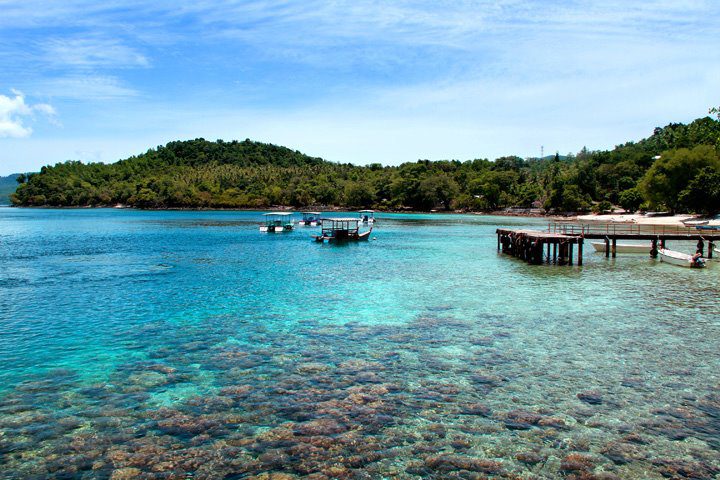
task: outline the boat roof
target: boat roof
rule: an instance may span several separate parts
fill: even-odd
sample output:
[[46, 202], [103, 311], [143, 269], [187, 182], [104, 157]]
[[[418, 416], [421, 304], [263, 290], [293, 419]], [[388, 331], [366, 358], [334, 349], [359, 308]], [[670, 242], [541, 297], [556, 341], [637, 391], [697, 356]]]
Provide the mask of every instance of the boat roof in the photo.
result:
[[323, 221], [340, 222], [359, 222], [359, 219], [354, 217], [343, 217], [339, 218], [324, 218], [320, 219]]
[[265, 216], [287, 216], [292, 215], [292, 212], [270, 212], [272, 213], [268, 213], [262, 214]]
[[359, 210], [358, 213], [373, 213], [376, 211], [372, 210]]
[[300, 212], [304, 214], [320, 215], [322, 213], [320, 212], [313, 212], [308, 211], [304, 212]]

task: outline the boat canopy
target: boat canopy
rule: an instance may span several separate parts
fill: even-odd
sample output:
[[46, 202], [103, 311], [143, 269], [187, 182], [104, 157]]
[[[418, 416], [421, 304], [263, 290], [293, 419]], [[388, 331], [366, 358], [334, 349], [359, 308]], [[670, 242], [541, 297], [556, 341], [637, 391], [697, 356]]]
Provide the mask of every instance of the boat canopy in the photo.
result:
[[292, 214], [292, 212], [289, 213], [285, 212], [272, 212], [270, 213], [266, 213], [262, 215], [267, 216], [291, 216]]
[[324, 222], [341, 223], [355, 223], [355, 224], [359, 223], [360, 219], [353, 217], [343, 217], [341, 218], [326, 218], [320, 219]]
[[300, 212], [304, 215], [319, 215], [322, 213], [320, 212], [312, 212], [308, 211], [306, 212]]
[[362, 213], [373, 213], [376, 211], [372, 210], [360, 210], [357, 212]]

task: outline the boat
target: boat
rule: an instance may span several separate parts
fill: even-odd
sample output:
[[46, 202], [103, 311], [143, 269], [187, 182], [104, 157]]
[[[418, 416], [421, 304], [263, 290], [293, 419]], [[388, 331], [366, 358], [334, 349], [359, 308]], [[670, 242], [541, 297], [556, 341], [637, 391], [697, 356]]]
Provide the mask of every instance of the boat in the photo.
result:
[[666, 249], [659, 249], [659, 252], [661, 261], [675, 265], [691, 268], [705, 268], [705, 261], [702, 257], [698, 257], [680, 252]]
[[313, 237], [317, 242], [332, 243], [355, 241], [367, 241], [372, 231], [372, 225], [368, 231], [360, 232], [359, 226], [360, 219], [356, 218], [321, 218], [322, 230], [320, 235], [314, 235]]
[[360, 214], [360, 219], [361, 223], [365, 224], [374, 223], [375, 221], [374, 214], [374, 210], [361, 210], [357, 212]]
[[[616, 243], [616, 253], [639, 254], [649, 254], [651, 249], [651, 245], [647, 244], [636, 244], [620, 243]], [[595, 250], [595, 251], [604, 253], [606, 247], [605, 242], [590, 242]], [[609, 247], [612, 248], [612, 245]]]
[[265, 220], [265, 224], [260, 226], [260, 232], [272, 233], [276, 233], [292, 231], [294, 227], [294, 224], [292, 220], [292, 213], [280, 212], [264, 213]]
[[687, 227], [694, 227], [707, 225], [709, 224], [709, 220], [685, 220], [681, 222]]
[[299, 226], [309, 226], [314, 227], [319, 225], [321, 212], [302, 212], [302, 219], [298, 223]]

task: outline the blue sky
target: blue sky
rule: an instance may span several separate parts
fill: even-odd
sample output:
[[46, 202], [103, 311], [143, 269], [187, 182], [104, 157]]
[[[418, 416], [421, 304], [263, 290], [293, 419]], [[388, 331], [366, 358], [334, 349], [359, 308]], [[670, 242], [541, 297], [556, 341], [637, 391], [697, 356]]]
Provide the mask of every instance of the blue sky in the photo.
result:
[[421, 158], [448, 159], [496, 158], [503, 155], [538, 156], [542, 145], [547, 153], [600, 149], [651, 135], [653, 127], [693, 120], [720, 103], [720, 2], [699, 0], [597, 1], [593, 0], [401, 1], [170, 1], [0, 0], [0, 174], [37, 170], [40, 166], [70, 159], [111, 162], [177, 139], [250, 139], [279, 144], [336, 162], [396, 164]]

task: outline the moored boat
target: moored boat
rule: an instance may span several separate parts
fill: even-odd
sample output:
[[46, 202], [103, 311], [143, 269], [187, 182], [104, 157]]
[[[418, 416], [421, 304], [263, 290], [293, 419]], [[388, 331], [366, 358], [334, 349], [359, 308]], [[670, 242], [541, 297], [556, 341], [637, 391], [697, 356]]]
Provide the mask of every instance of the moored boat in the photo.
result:
[[321, 218], [322, 229], [321, 234], [312, 237], [318, 242], [333, 243], [355, 241], [367, 241], [372, 231], [372, 225], [368, 231], [360, 232], [359, 227], [360, 219], [356, 218]]
[[694, 227], [707, 225], [709, 224], [709, 220], [686, 220], [682, 222], [685, 226], [690, 227]]
[[667, 249], [659, 249], [659, 252], [661, 261], [675, 265], [691, 268], [703, 268], [706, 266], [703, 258]]
[[302, 212], [302, 219], [298, 223], [299, 226], [309, 226], [313, 227], [319, 225], [321, 212]]
[[[651, 249], [651, 245], [647, 244], [636, 244], [620, 243], [616, 243], [616, 253], [639, 254], [649, 254]], [[591, 243], [596, 252], [605, 252], [605, 242], [591, 242]]]
[[292, 220], [292, 213], [280, 212], [273, 212], [264, 214], [265, 220], [265, 224], [260, 226], [260, 232], [273, 233], [292, 231], [294, 227], [294, 224]]
[[374, 223], [375, 221], [374, 214], [374, 210], [361, 210], [358, 212], [360, 215], [360, 222], [364, 224]]

